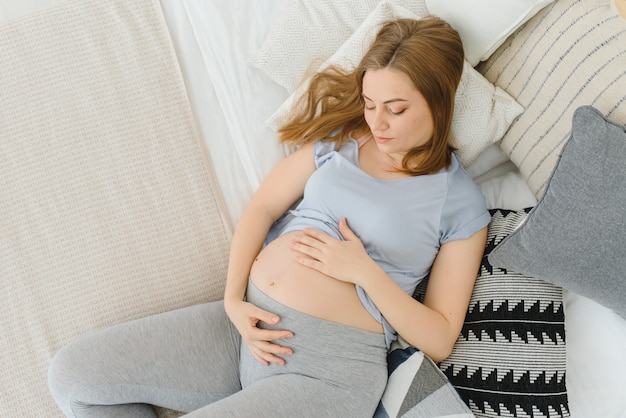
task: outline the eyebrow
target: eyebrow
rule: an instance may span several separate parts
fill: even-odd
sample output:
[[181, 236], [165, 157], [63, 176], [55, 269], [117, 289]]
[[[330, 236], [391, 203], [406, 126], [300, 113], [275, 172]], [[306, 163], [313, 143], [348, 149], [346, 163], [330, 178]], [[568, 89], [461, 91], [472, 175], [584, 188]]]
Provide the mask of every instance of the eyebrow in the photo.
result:
[[[408, 100], [407, 99], [399, 98], [391, 98], [393, 99], [389, 99], [383, 102], [383, 104], [386, 104], [394, 102], [408, 102]], [[372, 100], [362, 93], [361, 96], [367, 100], [372, 101]]]

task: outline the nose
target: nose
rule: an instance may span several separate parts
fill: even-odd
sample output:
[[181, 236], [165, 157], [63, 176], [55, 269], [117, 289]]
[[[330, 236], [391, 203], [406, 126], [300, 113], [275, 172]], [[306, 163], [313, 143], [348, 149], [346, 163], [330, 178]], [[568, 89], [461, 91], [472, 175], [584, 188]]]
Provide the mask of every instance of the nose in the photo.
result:
[[386, 116], [384, 109], [377, 108], [373, 112], [370, 123], [370, 127], [372, 131], [381, 131], [387, 129], [389, 125]]

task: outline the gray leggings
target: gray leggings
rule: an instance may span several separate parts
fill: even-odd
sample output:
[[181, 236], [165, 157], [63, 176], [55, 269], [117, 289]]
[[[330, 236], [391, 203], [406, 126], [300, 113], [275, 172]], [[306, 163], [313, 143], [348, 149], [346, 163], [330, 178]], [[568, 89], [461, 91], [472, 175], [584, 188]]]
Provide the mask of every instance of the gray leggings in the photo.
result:
[[151, 404], [189, 413], [193, 417], [372, 417], [386, 384], [387, 375], [385, 342], [382, 334], [372, 333], [314, 318], [280, 304], [260, 292], [250, 281], [247, 296], [251, 303], [281, 316], [280, 328], [293, 331], [294, 337], [277, 343], [293, 347], [294, 354], [286, 357], [287, 364], [264, 366], [253, 358], [237, 331], [228, 319], [221, 302], [197, 305], [115, 326], [80, 338], [59, 351], [53, 360], [49, 373], [50, 391], [67, 417], [155, 417]]

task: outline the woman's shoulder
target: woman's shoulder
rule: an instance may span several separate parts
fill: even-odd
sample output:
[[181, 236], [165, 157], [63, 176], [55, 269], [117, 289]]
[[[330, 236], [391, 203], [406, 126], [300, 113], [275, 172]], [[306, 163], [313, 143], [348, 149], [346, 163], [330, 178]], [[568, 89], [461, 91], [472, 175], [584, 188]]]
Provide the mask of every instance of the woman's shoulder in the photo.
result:
[[321, 140], [315, 143], [314, 148], [316, 166], [319, 168], [324, 163], [338, 154], [353, 162], [358, 158], [358, 144], [355, 140], [351, 138], [344, 144], [331, 138], [329, 139]]
[[452, 153], [451, 163], [445, 170], [447, 174], [448, 182], [449, 187], [460, 187], [464, 188], [468, 187], [477, 191], [479, 191], [478, 187], [473, 180], [469, 174], [462, 165], [456, 153]]
[[490, 218], [485, 199], [480, 189], [471, 177], [465, 170], [455, 155], [454, 155], [452, 164], [448, 168], [447, 190], [446, 197], [442, 210], [441, 224], [442, 226], [442, 242], [446, 242], [453, 239], [466, 238], [489, 223]]
[[482, 212], [486, 211], [486, 202], [483, 193], [475, 182], [460, 163], [457, 156], [453, 154], [452, 162], [448, 168], [447, 173], [447, 192], [445, 205], [459, 208], [461, 210], [464, 208], [474, 208], [477, 212]]

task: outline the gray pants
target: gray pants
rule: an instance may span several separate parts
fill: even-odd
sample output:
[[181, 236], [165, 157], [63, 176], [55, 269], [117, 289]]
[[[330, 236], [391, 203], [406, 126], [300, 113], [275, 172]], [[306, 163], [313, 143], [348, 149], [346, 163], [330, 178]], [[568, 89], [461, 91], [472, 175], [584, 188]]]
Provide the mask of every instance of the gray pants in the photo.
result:
[[227, 317], [221, 302], [198, 305], [122, 324], [82, 337], [60, 350], [54, 358], [49, 371], [49, 383], [52, 394], [67, 417], [155, 417], [151, 404], [189, 413], [190, 417], [372, 417], [383, 391], [387, 380], [386, 349], [383, 335], [364, 331], [318, 319], [281, 305], [262, 293], [250, 281], [247, 296], [249, 301], [281, 317], [280, 328], [292, 330], [295, 337], [277, 343], [293, 347], [294, 354], [286, 357], [287, 364], [265, 366], [254, 359]]

